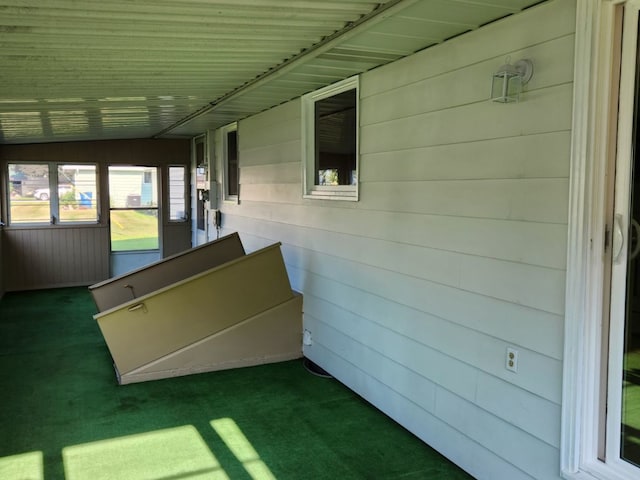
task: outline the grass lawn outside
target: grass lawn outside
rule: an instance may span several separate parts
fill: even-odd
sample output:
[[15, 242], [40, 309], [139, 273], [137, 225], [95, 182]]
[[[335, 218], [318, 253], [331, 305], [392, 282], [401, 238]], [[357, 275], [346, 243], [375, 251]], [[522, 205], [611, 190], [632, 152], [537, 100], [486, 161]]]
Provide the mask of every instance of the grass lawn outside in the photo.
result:
[[[28, 198], [19, 198], [12, 198], [10, 212], [11, 223], [19, 223], [23, 224], [32, 223], [50, 223], [50, 203], [48, 200], [44, 201]], [[59, 213], [59, 222], [86, 222], [97, 221], [97, 208], [94, 206], [88, 208], [83, 206], [65, 204], [67, 205], [61, 205]]]
[[[157, 210], [114, 210], [110, 211], [111, 251], [151, 250], [159, 248], [159, 237], [158, 214]], [[11, 200], [10, 216], [12, 224], [50, 224], [50, 202], [27, 198], [16, 197]], [[97, 210], [95, 206], [88, 208], [75, 205], [61, 205], [59, 215], [59, 221], [63, 223], [97, 221]]]
[[110, 213], [111, 227], [111, 251], [117, 251], [146, 250], [159, 249], [159, 243], [157, 210], [112, 210]]

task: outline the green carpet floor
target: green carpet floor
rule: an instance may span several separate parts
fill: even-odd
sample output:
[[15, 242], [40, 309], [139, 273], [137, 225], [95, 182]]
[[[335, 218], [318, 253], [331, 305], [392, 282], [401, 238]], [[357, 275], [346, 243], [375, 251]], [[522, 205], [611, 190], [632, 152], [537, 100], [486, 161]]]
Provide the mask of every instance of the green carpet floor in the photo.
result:
[[224, 479], [268, 480], [307, 479], [466, 479], [470, 477], [338, 382], [309, 374], [300, 361], [218, 372], [118, 387], [108, 351], [92, 315], [96, 312], [89, 292], [83, 288], [5, 294], [0, 304], [0, 480], [63, 479], [67, 480], [136, 479], [163, 480]]

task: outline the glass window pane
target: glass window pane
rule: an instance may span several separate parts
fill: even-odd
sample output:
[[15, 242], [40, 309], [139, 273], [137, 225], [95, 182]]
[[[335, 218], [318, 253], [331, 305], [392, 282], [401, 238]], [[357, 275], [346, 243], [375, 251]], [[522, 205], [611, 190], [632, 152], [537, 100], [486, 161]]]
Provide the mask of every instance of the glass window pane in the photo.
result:
[[97, 174], [95, 165], [58, 165], [58, 172], [59, 217], [62, 223], [71, 222], [97, 221]]
[[182, 166], [173, 166], [169, 168], [169, 221], [186, 221], [186, 168]]
[[158, 207], [157, 197], [158, 193], [157, 176], [157, 170], [155, 167], [133, 166], [109, 166], [109, 182], [110, 208], [135, 208]]
[[110, 217], [111, 243], [111, 251], [151, 250], [159, 248], [159, 238], [158, 211], [155, 209], [131, 209], [129, 210], [110, 210]]
[[227, 196], [238, 196], [239, 184], [239, 170], [238, 153], [237, 130], [227, 132], [227, 149], [226, 153], [227, 157]]
[[318, 174], [315, 180], [317, 185], [356, 185], [357, 179], [354, 174], [356, 167], [356, 90], [352, 89], [317, 101], [315, 105], [316, 133], [316, 170]]
[[141, 166], [109, 166], [110, 221], [111, 245], [112, 251], [152, 250], [159, 248], [159, 226], [157, 205], [158, 201], [157, 167]]
[[9, 196], [10, 223], [51, 223], [49, 181], [49, 169], [47, 164], [8, 164], [8, 176], [9, 182], [8, 186]]

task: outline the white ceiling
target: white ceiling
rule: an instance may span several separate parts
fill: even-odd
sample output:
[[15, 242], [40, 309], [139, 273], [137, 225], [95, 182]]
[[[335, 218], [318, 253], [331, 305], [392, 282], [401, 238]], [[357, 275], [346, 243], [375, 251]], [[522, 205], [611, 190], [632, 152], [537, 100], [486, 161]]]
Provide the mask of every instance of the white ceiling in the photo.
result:
[[317, 88], [402, 57], [536, 4], [538, 0], [269, 0], [0, 0], [0, 143], [17, 143], [182, 136], [192, 136], [250, 115]]

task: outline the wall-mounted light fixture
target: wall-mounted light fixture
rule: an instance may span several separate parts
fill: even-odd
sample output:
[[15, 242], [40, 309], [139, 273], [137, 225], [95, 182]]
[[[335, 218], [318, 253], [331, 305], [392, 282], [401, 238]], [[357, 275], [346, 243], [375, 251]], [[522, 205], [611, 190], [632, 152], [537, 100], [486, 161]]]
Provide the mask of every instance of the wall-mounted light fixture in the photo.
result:
[[533, 74], [533, 64], [531, 60], [527, 59], [518, 60], [515, 64], [510, 64], [510, 57], [507, 57], [505, 64], [500, 67], [492, 76], [491, 97], [492, 101], [504, 103], [513, 102], [517, 102], [522, 91], [522, 87], [530, 80]]

